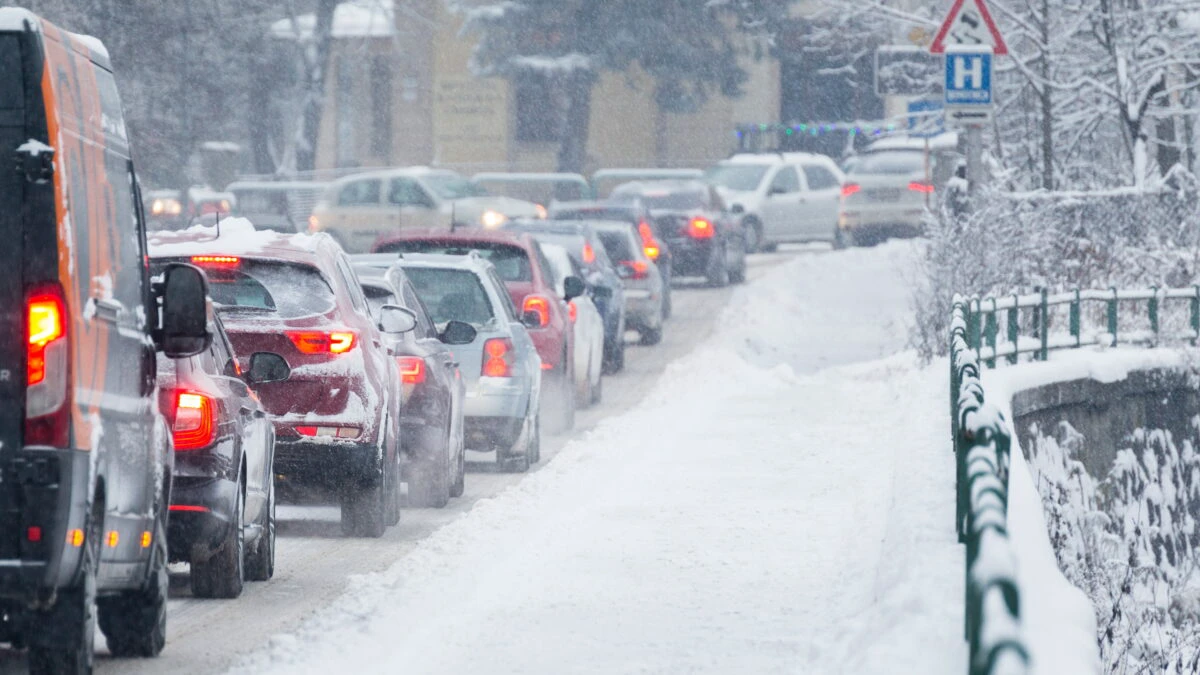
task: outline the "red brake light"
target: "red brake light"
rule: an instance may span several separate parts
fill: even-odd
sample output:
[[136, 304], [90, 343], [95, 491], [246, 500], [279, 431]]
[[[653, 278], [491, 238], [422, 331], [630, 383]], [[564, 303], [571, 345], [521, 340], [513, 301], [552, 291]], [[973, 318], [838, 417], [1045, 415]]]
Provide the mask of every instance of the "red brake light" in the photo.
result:
[[27, 312], [28, 332], [27, 386], [41, 383], [46, 377], [46, 348], [48, 344], [64, 336], [65, 332], [65, 314], [62, 299], [54, 295], [40, 295], [30, 299]]
[[191, 256], [191, 262], [196, 265], [217, 266], [237, 266], [240, 262], [240, 258], [235, 256], [203, 255]]
[[568, 304], [568, 312], [571, 323], [575, 323], [577, 319], [578, 308], [574, 300], [571, 300]]
[[648, 276], [649, 268], [646, 262], [640, 261], [623, 261], [619, 264], [629, 269], [632, 273], [631, 278], [637, 280], [644, 279]]
[[207, 395], [189, 392], [181, 392], [177, 394], [173, 428], [173, 437], [176, 450], [189, 450], [207, 447], [213, 442], [216, 434], [216, 408], [215, 401]]
[[25, 445], [47, 445], [65, 449], [70, 443], [70, 371], [66, 308], [62, 290], [59, 285], [50, 285], [36, 290], [29, 295], [26, 306], [26, 387], [24, 441]]
[[712, 222], [702, 217], [695, 217], [690, 220], [688, 227], [688, 232], [689, 236], [699, 239], [705, 239], [712, 238], [715, 233]]
[[851, 183], [846, 183], [842, 187], [841, 193], [842, 197], [848, 197], [853, 195], [861, 191], [861, 187], [859, 184]]
[[538, 316], [539, 326], [544, 327], [550, 324], [550, 304], [549, 300], [542, 296], [536, 295], [530, 295], [525, 298], [523, 305], [523, 313], [535, 312]]
[[592, 264], [595, 260], [595, 251], [589, 242], [585, 242], [583, 247], [582, 256], [583, 262], [586, 264]]
[[484, 356], [482, 371], [482, 376], [493, 377], [508, 377], [512, 376], [511, 367], [511, 358], [513, 347], [511, 340], [507, 338], [493, 338], [486, 341], [483, 346]]
[[654, 242], [654, 237], [653, 232], [649, 224], [645, 221], [641, 221], [638, 225], [639, 234], [644, 244], [648, 244]]
[[297, 331], [287, 331], [286, 334], [300, 352], [307, 354], [341, 354], [350, 351], [356, 343], [356, 336], [353, 332]]
[[921, 181], [913, 181], [908, 184], [908, 190], [926, 194], [930, 194], [936, 190], [932, 184]]
[[661, 253], [661, 252], [656, 242], [653, 242], [644, 246], [644, 251], [647, 257], [653, 260], [657, 260]]
[[426, 380], [426, 365], [424, 359], [419, 357], [407, 356], [397, 358], [403, 384], [410, 385], [420, 384]]

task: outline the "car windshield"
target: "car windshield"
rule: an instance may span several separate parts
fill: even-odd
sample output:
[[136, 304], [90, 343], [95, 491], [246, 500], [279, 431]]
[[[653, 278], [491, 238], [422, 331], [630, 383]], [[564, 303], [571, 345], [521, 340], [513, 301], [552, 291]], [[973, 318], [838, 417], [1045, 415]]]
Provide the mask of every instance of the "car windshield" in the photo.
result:
[[611, 199], [621, 202], [630, 202], [641, 201], [647, 208], [659, 210], [691, 210], [708, 208], [706, 193], [699, 190], [680, 190], [676, 191], [653, 189], [640, 190], [636, 189], [623, 191], [619, 189], [612, 194]]
[[916, 173], [924, 170], [924, 154], [916, 151], [891, 151], [885, 152], [871, 153], [863, 156], [853, 167], [853, 174], [874, 175], [904, 175]]
[[201, 265], [209, 280], [209, 294], [214, 303], [225, 308], [273, 311], [282, 318], [293, 318], [328, 313], [335, 308], [335, 295], [330, 285], [317, 269], [306, 265], [269, 261], [242, 260], [235, 268], [222, 265]]
[[431, 318], [440, 328], [453, 319], [469, 323], [478, 328], [492, 320], [495, 313], [486, 291], [477, 275], [473, 271], [457, 269], [405, 266], [405, 270], [420, 299], [428, 309]]
[[630, 234], [613, 230], [600, 230], [598, 234], [609, 258], [615, 261], [629, 261], [637, 259], [634, 253], [635, 245]]
[[441, 200], [454, 200], [472, 197], [486, 196], [488, 192], [482, 187], [471, 182], [458, 174], [450, 173], [430, 173], [420, 178]]
[[756, 190], [761, 183], [769, 167], [764, 164], [721, 163], [712, 167], [705, 172], [705, 180], [710, 184], [736, 191], [746, 192]]
[[458, 240], [413, 239], [391, 242], [379, 248], [379, 252], [389, 252], [464, 255], [474, 251], [494, 265], [501, 279], [507, 282], [529, 282], [533, 279], [530, 261], [527, 253], [523, 247], [501, 242]]

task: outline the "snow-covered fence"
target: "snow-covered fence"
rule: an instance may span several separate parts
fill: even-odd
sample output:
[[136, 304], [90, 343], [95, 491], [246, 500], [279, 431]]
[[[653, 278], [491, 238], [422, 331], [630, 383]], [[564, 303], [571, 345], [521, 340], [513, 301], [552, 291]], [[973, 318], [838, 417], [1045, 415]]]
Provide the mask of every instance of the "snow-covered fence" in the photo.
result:
[[970, 646], [970, 675], [1015, 674], [1028, 672], [1029, 655], [1020, 633], [1020, 593], [1016, 579], [1015, 558], [1007, 533], [1008, 484], [1011, 437], [1007, 421], [997, 408], [986, 400], [980, 379], [980, 363], [968, 340], [969, 314], [966, 301], [956, 297], [951, 324], [951, 381], [952, 429], [957, 471], [956, 527], [967, 552], [965, 634]]

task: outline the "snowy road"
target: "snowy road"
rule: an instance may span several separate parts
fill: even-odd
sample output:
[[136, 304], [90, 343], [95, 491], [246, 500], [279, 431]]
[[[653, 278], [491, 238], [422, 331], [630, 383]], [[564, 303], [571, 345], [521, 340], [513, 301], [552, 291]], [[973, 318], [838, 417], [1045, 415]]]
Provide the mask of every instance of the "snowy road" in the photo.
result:
[[873, 249], [756, 257], [749, 285], [730, 291], [682, 290], [662, 349], [630, 351], [630, 371], [605, 383], [606, 404], [581, 416], [582, 433], [550, 443], [552, 460], [528, 477], [473, 472], [468, 478], [468, 495], [444, 511], [414, 510], [382, 541], [342, 539], [333, 509], [292, 509], [281, 540], [277, 578], [230, 602], [172, 599], [168, 649], [155, 661], [101, 661], [101, 672], [218, 672], [237, 664], [246, 672], [650, 672], [959, 673], [966, 661], [961, 636], [961, 553], [953, 539], [953, 464], [946, 447], [944, 368], [918, 368], [902, 353], [909, 299], [904, 273], [915, 248], [899, 243]]

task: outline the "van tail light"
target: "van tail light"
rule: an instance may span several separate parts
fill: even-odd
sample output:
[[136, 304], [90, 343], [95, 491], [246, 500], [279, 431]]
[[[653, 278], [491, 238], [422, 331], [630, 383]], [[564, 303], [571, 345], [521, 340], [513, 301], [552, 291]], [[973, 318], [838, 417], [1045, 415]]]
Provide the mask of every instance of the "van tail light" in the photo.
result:
[[533, 312], [537, 314], [540, 327], [544, 327], [550, 324], [550, 301], [545, 297], [538, 295], [531, 295], [526, 297], [523, 303], [523, 313]]
[[26, 305], [26, 401], [24, 439], [25, 445], [47, 445], [60, 448], [67, 448], [70, 442], [69, 397], [70, 366], [69, 361], [69, 341], [65, 303], [62, 288], [56, 284], [37, 289], [29, 295]]
[[568, 303], [568, 307], [569, 321], [573, 324], [577, 321], [578, 309], [577, 305], [573, 299]]
[[843, 198], [851, 196], [861, 191], [861, 185], [854, 183], [847, 183], [842, 186], [841, 195]]
[[689, 236], [696, 239], [708, 239], [713, 238], [715, 231], [712, 222], [702, 217], [694, 217], [689, 221], [687, 231]]
[[407, 385], [412, 385], [419, 384], [425, 381], [426, 377], [426, 365], [423, 358], [411, 356], [397, 357], [397, 361], [401, 375], [402, 384]]
[[620, 264], [623, 270], [618, 270], [625, 272], [619, 276], [629, 279], [638, 280], [647, 278], [649, 274], [649, 267], [647, 263], [643, 261], [622, 261]]
[[488, 377], [512, 377], [513, 344], [509, 338], [492, 338], [485, 342], [483, 348], [483, 356], [482, 375]]
[[286, 335], [300, 352], [306, 354], [342, 354], [351, 350], [357, 342], [356, 333], [344, 331], [287, 331]]
[[932, 194], [935, 190], [934, 185], [923, 181], [913, 181], [908, 184], [908, 190], [924, 194]]
[[585, 242], [582, 251], [582, 259], [585, 264], [590, 264], [594, 263], [596, 258], [594, 249], [589, 242]]
[[213, 443], [217, 433], [216, 414], [216, 401], [211, 397], [201, 393], [182, 391], [177, 394], [172, 429], [175, 450], [193, 450], [207, 447]]

